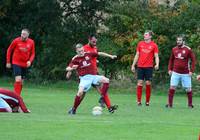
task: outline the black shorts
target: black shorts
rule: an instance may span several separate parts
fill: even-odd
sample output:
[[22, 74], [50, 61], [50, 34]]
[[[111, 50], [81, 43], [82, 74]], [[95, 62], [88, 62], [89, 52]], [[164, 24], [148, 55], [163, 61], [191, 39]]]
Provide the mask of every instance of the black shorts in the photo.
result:
[[151, 67], [144, 68], [138, 67], [137, 70], [137, 79], [140, 80], [144, 80], [151, 81], [152, 80], [153, 68]]
[[18, 65], [13, 64], [13, 66], [12, 64], [14, 76], [22, 76], [22, 79], [26, 79], [25, 78], [27, 72], [27, 68], [22, 67]]

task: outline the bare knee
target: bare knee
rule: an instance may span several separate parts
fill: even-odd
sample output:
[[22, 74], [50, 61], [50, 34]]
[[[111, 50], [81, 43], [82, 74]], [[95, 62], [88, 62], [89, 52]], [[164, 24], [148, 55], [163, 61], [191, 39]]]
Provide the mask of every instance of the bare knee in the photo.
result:
[[23, 80], [21, 76], [15, 76], [15, 81], [18, 82], [23, 82]]
[[146, 81], [146, 85], [151, 85], [151, 81]]
[[190, 87], [189, 88], [185, 88], [186, 93], [187, 92], [191, 92], [192, 90]]
[[138, 80], [137, 83], [138, 86], [143, 86], [143, 80]]
[[109, 83], [109, 79], [107, 77], [103, 76], [102, 77], [100, 81], [100, 83]]
[[83, 87], [79, 87], [79, 89], [77, 93], [77, 96], [81, 97], [82, 95], [83, 97], [84, 92], [84, 88]]
[[170, 86], [170, 89], [176, 90], [176, 86]]

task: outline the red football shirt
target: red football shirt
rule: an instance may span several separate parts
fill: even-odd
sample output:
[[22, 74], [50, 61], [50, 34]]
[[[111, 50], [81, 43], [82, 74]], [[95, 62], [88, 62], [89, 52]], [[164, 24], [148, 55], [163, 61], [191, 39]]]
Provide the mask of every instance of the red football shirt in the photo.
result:
[[92, 65], [91, 61], [93, 57], [97, 57], [99, 55], [96, 53], [85, 53], [84, 56], [75, 56], [71, 61], [69, 65], [69, 67], [72, 67], [74, 65], [78, 65], [77, 71], [79, 76], [83, 76], [88, 74], [95, 75], [97, 74], [97, 72], [93, 65]]
[[[3, 95], [3, 97], [1, 97], [11, 106], [15, 107], [16, 106], [20, 106], [22, 110], [24, 113], [28, 113], [28, 110], [24, 102], [23, 101], [23, 100], [20, 96], [15, 93], [11, 91], [6, 89], [0, 88], [0, 95]], [[4, 95], [5, 97], [7, 96], [11, 98], [8, 99], [6, 98], [4, 99]]]
[[[190, 72], [188, 71], [194, 72], [196, 61], [195, 56], [191, 49], [188, 47], [187, 46], [179, 47], [177, 47], [177, 46], [173, 48], [172, 51], [171, 55], [169, 60], [168, 69], [169, 70], [182, 74], [187, 74]], [[191, 61], [191, 68], [190, 65], [190, 59]]]
[[33, 40], [29, 38], [25, 41], [23, 41], [22, 42], [21, 37], [17, 37], [19, 38], [14, 39], [10, 45], [7, 51], [7, 63], [10, 63], [11, 59], [11, 54], [13, 55], [12, 58], [12, 64], [14, 64], [18, 65], [22, 67], [27, 67], [27, 61], [30, 61], [32, 63], [34, 59], [35, 55], [35, 47], [34, 42]]
[[[87, 44], [83, 46], [84, 51], [88, 53], [97, 53], [98, 51], [97, 47], [95, 46], [93, 47], [88, 44]], [[91, 57], [91, 62], [93, 67], [97, 70], [97, 57], [93, 57], [92, 59]]]
[[139, 52], [139, 58], [137, 64], [138, 67], [153, 67], [154, 57], [155, 54], [159, 52], [158, 49], [158, 48], [157, 44], [152, 41], [149, 43], [143, 42], [145, 41], [140, 41], [138, 44], [137, 48], [137, 52]]

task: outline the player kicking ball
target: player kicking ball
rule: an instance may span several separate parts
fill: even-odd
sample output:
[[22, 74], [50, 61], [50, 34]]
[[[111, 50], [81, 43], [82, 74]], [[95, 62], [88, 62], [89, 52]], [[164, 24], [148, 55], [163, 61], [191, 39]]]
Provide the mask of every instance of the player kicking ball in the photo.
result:
[[90, 89], [92, 84], [97, 85], [102, 84], [101, 94], [107, 107], [109, 112], [112, 113], [114, 113], [115, 109], [116, 111], [118, 107], [117, 105], [111, 105], [111, 102], [107, 93], [107, 92], [109, 88], [109, 79], [104, 76], [99, 75], [98, 76], [96, 71], [94, 68], [91, 64], [91, 60], [93, 57], [97, 57], [98, 55], [103, 56], [104, 56], [108, 55], [102, 52], [94, 53], [88, 53], [84, 52], [83, 45], [81, 44], [77, 44], [76, 47], [76, 51], [77, 55], [74, 57], [73, 58], [70, 63], [66, 69], [67, 72], [75, 70], [77, 70], [78, 74], [80, 79], [79, 88], [74, 100], [74, 104], [72, 108], [67, 112], [70, 114], [76, 114], [76, 111], [77, 109], [84, 97], [86, 92]]
[[[97, 43], [97, 39], [95, 34], [90, 34], [88, 38], [88, 43], [84, 45], [83, 46], [84, 52], [91, 53], [98, 53]], [[97, 57], [93, 57], [91, 60], [91, 65], [93, 66], [99, 76], [99, 74], [97, 64], [98, 62]], [[103, 97], [100, 97], [98, 101], [101, 107], [104, 108], [105, 108], [105, 105]], [[101, 85], [92, 85], [92, 87], [94, 87], [101, 96], [101, 87], [102, 89]], [[111, 59], [115, 59], [118, 57], [115, 55], [111, 55], [107, 53], [103, 52], [105, 54], [103, 55]], [[71, 76], [72, 72], [70, 71], [71, 72], [67, 72], [66, 77], [68, 80]]]

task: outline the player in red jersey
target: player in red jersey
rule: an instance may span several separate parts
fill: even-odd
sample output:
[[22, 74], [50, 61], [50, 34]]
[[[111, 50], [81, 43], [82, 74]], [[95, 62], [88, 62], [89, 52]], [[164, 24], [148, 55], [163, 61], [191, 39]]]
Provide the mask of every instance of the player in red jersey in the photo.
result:
[[[95, 35], [93, 34], [91, 34], [88, 39], [88, 44], [84, 45], [83, 47], [85, 52], [93, 53], [96, 52], [97, 54], [98, 50], [98, 49], [96, 45], [97, 43], [97, 39]], [[93, 57], [91, 60], [92, 67], [93, 66], [96, 70], [98, 74], [97, 60], [97, 57]], [[101, 87], [98, 85], [92, 85], [100, 94], [101, 96]], [[104, 107], [104, 100], [102, 96], [99, 100], [100, 105], [103, 107]], [[114, 59], [118, 57], [116, 55], [112, 55], [106, 54], [109, 55], [111, 59]]]
[[[137, 102], [138, 106], [140, 106], [142, 105], [141, 100], [142, 95], [143, 81], [146, 80], [146, 103], [145, 101], [146, 106], [149, 106], [150, 99], [151, 93], [151, 83], [153, 70], [153, 66], [157, 71], [159, 68], [159, 63], [158, 48], [157, 44], [151, 40], [152, 36], [152, 32], [150, 31], [148, 31], [144, 33], [144, 41], [140, 41], [138, 44], [135, 57], [134, 58], [133, 63], [131, 67], [132, 72], [135, 73], [135, 67], [137, 62], [137, 80], [138, 78], [137, 85]], [[155, 59], [155, 67], [154, 64], [154, 57]]]
[[[88, 44], [84, 45], [83, 48], [85, 52], [93, 53], [97, 53], [98, 51], [98, 49], [96, 45], [97, 41], [97, 40], [96, 36], [92, 34], [92, 35], [89, 36], [88, 41], [89, 41]], [[96, 70], [98, 73], [97, 62], [97, 57], [93, 57], [91, 60], [91, 63], [92, 65]], [[111, 58], [114, 59], [114, 58], [115, 57]]]
[[[95, 35], [94, 34], [90, 34], [92, 35], [89, 35], [88, 40], [88, 44], [84, 45], [83, 48], [85, 52], [90, 53], [97, 53], [98, 51], [98, 49], [96, 45], [97, 43], [97, 39]], [[93, 57], [91, 60], [91, 63], [95, 70], [96, 70], [96, 71], [98, 75], [97, 59], [97, 57]], [[92, 85], [100, 94], [101, 96], [101, 85]], [[112, 59], [114, 59], [118, 57], [115, 55], [111, 55], [104, 52], [105, 55], [106, 53], [106, 56]], [[102, 96], [99, 100], [100, 105], [103, 107], [104, 107], [104, 101]], [[71, 73], [70, 71], [66, 73], [68, 74], [66, 76], [68, 80], [71, 75]]]
[[[21, 95], [23, 80], [25, 77], [27, 69], [28, 68], [30, 67], [34, 59], [35, 55], [35, 45], [33, 40], [29, 38], [29, 35], [30, 33], [28, 29], [23, 29], [21, 33], [21, 37], [17, 37], [17, 38], [13, 40], [9, 47], [7, 51], [7, 62], [6, 66], [7, 68], [11, 68], [11, 63], [12, 65], [12, 66], [15, 78], [14, 89], [15, 93], [16, 93], [19, 95]], [[12, 57], [12, 62], [11, 60]]]
[[70, 63], [66, 69], [66, 71], [70, 71], [77, 70], [80, 79], [79, 88], [79, 89], [75, 98], [73, 107], [70, 109], [68, 113], [71, 114], [75, 114], [77, 108], [83, 99], [84, 95], [85, 95], [84, 92], [86, 93], [90, 88], [93, 85], [91, 84], [97, 85], [101, 84], [103, 85], [101, 91], [102, 96], [109, 111], [109, 112], [113, 113], [117, 108], [118, 107], [117, 105], [111, 106], [110, 100], [108, 95], [107, 93], [109, 86], [109, 79], [104, 76], [97, 75], [97, 71], [96, 70], [92, 65], [91, 60], [93, 57], [97, 57], [99, 55], [103, 56], [107, 56], [108, 55], [102, 52], [86, 53], [85, 54], [82, 44], [78, 44], [77, 43], [76, 48], [77, 55], [74, 57], [73, 58]]
[[6, 89], [0, 88], [0, 112], [19, 112], [30, 113], [30, 112], [27, 108], [21, 97], [12, 91]]
[[[166, 107], [173, 107], [173, 99], [176, 88], [178, 85], [181, 80], [182, 85], [185, 89], [187, 93], [188, 99], [188, 106], [189, 108], [193, 108], [192, 99], [192, 88], [191, 77], [193, 72], [194, 72], [196, 61], [195, 56], [191, 48], [190, 48], [184, 44], [184, 39], [182, 36], [178, 36], [176, 42], [177, 43], [176, 47], [173, 48], [172, 51], [169, 61], [168, 68], [168, 72], [170, 76], [171, 74], [170, 87], [168, 95], [168, 105], [167, 103]], [[191, 62], [191, 66], [190, 64]]]

